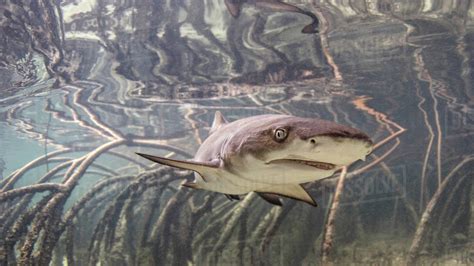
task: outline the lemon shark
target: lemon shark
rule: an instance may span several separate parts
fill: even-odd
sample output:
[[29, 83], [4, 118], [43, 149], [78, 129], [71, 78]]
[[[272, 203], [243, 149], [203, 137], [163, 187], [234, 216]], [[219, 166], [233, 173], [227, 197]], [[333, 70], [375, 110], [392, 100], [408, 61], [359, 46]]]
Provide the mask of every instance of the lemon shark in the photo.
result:
[[196, 189], [200, 189], [223, 193], [231, 199], [239, 199], [239, 195], [255, 192], [272, 204], [281, 205], [280, 196], [296, 199], [317, 206], [314, 200], [301, 184], [329, 177], [344, 166], [348, 165], [360, 159], [364, 160], [367, 155], [372, 151], [373, 143], [367, 135], [359, 130], [333, 122], [319, 119], [297, 117], [288, 115], [259, 115], [241, 119], [228, 123], [219, 111], [215, 113], [213, 124], [207, 138], [201, 145], [192, 160], [180, 160], [138, 153], [137, 154], [157, 163], [174, 167], [195, 171], [194, 180], [186, 180], [180, 185]]
[[308, 11], [303, 10], [293, 5], [282, 2], [278, 0], [225, 0], [226, 7], [231, 15], [235, 18], [239, 17], [242, 7], [244, 3], [250, 4], [254, 4], [258, 8], [271, 11], [282, 12], [293, 12], [303, 14], [310, 17], [312, 19], [312, 23], [307, 25], [302, 29], [302, 33], [310, 34], [318, 32], [319, 21], [317, 17], [312, 13]]

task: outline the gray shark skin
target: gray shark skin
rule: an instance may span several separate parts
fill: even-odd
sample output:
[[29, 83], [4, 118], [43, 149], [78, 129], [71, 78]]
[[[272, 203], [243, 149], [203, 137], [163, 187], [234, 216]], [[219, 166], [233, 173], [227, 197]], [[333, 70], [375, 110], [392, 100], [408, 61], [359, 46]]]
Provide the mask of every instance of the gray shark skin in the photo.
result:
[[303, 10], [293, 5], [281, 2], [277, 0], [225, 0], [226, 7], [231, 15], [235, 18], [239, 17], [242, 7], [244, 3], [250, 4], [254, 4], [258, 8], [275, 12], [293, 12], [302, 14], [308, 16], [312, 19], [312, 23], [306, 26], [302, 29], [302, 33], [311, 34], [318, 33], [319, 20], [313, 13]]
[[319, 119], [303, 118], [286, 115], [261, 115], [240, 119], [230, 123], [226, 121], [220, 112], [216, 112], [213, 124], [208, 137], [199, 148], [193, 160], [178, 160], [138, 153], [141, 156], [158, 163], [183, 169], [193, 170], [195, 174], [195, 179], [191, 181], [187, 180], [180, 185], [196, 189], [202, 189], [226, 194], [229, 199], [239, 199], [239, 195], [256, 192], [271, 204], [282, 205], [279, 196], [293, 198], [317, 207], [316, 203], [301, 184], [329, 177], [344, 166], [348, 165], [360, 159], [364, 160], [367, 155], [372, 151], [373, 143], [367, 135], [359, 130], [332, 122]]

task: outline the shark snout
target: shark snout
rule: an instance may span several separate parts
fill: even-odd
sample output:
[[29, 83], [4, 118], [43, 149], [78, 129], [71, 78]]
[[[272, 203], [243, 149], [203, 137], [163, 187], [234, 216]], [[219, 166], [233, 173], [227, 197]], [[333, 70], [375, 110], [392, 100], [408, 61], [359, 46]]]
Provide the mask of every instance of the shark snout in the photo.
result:
[[373, 144], [371, 140], [364, 135], [355, 137], [349, 136], [350, 137], [330, 136], [317, 136], [311, 137], [305, 140], [306, 151], [303, 157], [307, 160], [310, 160], [328, 163], [336, 165], [347, 165], [359, 160], [365, 160], [366, 156], [372, 152]]

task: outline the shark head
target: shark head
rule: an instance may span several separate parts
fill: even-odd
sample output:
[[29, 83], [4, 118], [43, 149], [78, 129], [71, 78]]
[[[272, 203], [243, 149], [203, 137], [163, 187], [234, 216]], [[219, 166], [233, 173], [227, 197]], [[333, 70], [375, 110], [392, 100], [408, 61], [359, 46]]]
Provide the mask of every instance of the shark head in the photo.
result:
[[372, 150], [373, 143], [367, 135], [361, 131], [354, 128], [319, 119], [304, 118], [282, 115], [272, 115], [270, 116], [261, 116], [258, 120], [249, 121], [241, 126], [239, 131], [235, 132], [230, 141], [230, 154], [237, 153], [241, 156], [250, 155], [268, 164], [301, 164], [324, 170], [332, 170], [352, 163], [360, 159], [364, 160]]

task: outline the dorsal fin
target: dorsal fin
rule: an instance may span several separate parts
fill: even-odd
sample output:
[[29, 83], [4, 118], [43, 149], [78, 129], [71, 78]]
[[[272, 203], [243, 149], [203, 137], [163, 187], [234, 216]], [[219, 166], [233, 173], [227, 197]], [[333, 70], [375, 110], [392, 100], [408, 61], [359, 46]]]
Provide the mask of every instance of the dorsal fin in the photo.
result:
[[211, 128], [209, 132], [209, 134], [212, 134], [214, 132], [223, 125], [227, 123], [228, 123], [226, 119], [223, 116], [220, 111], [216, 111], [215, 114], [213, 122]]

